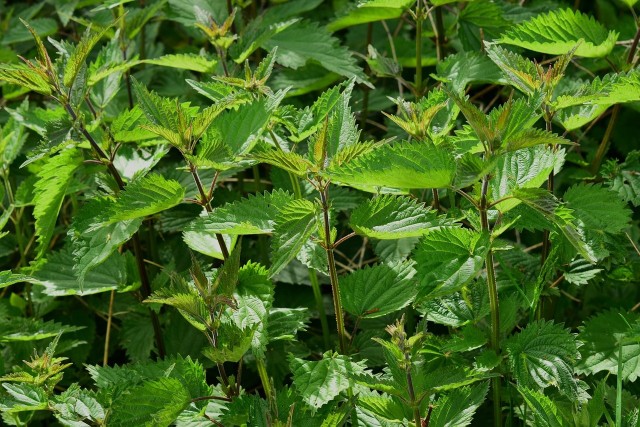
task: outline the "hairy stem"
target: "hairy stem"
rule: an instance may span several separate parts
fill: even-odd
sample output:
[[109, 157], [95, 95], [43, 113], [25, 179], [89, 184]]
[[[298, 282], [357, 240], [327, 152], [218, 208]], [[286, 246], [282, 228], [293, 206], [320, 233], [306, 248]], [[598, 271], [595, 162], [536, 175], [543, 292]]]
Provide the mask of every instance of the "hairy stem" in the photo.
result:
[[[491, 316], [491, 348], [498, 354], [500, 354], [500, 327], [498, 294], [496, 276], [494, 266], [493, 252], [490, 248], [485, 259]], [[502, 427], [501, 400], [501, 384], [499, 376], [491, 379], [492, 385], [494, 417], [494, 427]], [[488, 190], [489, 176], [485, 176], [482, 183], [482, 187], [480, 205], [480, 214], [482, 229], [485, 233], [490, 233], [487, 211], [487, 194]]]
[[106, 331], [105, 336], [105, 340], [103, 358], [103, 366], [107, 366], [108, 362], [111, 330], [112, 328], [113, 310], [115, 298], [115, 290], [111, 290], [110, 299], [108, 313]]
[[[125, 185], [120, 174], [113, 163], [104, 151], [85, 127], [83, 122], [78, 120], [78, 115], [67, 101], [63, 105], [73, 122], [77, 122], [80, 130], [100, 159], [106, 166], [111, 175], [115, 181], [120, 191], [124, 189]], [[151, 287], [144, 261], [138, 230], [131, 239], [133, 244], [134, 255], [141, 282], [141, 293], [144, 300], [151, 295]], [[159, 357], [164, 358], [166, 353], [160, 323], [157, 314], [151, 309], [149, 309], [151, 319], [157, 348]]]
[[[541, 262], [543, 266], [549, 254], [550, 248], [550, 234], [549, 230], [544, 230], [543, 235], [543, 245], [542, 249]], [[554, 188], [554, 171], [551, 171], [548, 177], [547, 184], [547, 188], [549, 192], [553, 194]], [[552, 131], [551, 117], [549, 115], [548, 107], [545, 107], [546, 112], [545, 117], [546, 129], [547, 133]]]
[[256, 363], [258, 372], [263, 388], [266, 397], [270, 404], [274, 405], [275, 401], [275, 397], [271, 385], [271, 381], [268, 375], [265, 362], [262, 357], [256, 357]]
[[422, 85], [423, 80], [422, 77], [422, 28], [423, 18], [422, 0], [417, 1], [415, 16], [416, 16], [415, 55], [416, 62], [415, 85], [415, 90], [416, 98], [421, 98], [423, 90]]
[[[194, 180], [199, 193], [201, 198], [201, 203], [208, 212], [212, 212], [211, 203], [211, 199], [205, 191], [201, 180], [199, 175], [197, 171], [197, 167], [192, 163], [188, 161], [188, 166]], [[216, 232], [216, 238], [220, 247], [224, 260], [227, 260], [229, 256], [229, 251], [227, 247], [222, 235]]]
[[341, 304], [338, 278], [335, 260], [333, 243], [331, 240], [331, 229], [329, 217], [328, 189], [329, 185], [327, 182], [320, 192], [320, 196], [322, 207], [324, 223], [325, 247], [327, 255], [330, 280], [332, 291], [334, 309], [336, 318], [337, 330], [339, 338], [340, 353], [345, 354], [346, 350], [346, 335], [344, 323], [344, 316]]

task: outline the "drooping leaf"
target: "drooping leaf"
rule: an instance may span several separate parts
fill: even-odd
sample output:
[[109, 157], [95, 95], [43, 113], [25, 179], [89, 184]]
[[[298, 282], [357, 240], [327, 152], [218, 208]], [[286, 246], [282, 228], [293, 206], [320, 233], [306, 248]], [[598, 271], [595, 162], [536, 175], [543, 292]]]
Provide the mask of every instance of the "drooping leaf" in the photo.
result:
[[199, 231], [211, 233], [232, 234], [236, 235], [272, 233], [274, 229], [276, 218], [283, 207], [293, 200], [293, 196], [282, 190], [276, 190], [271, 193], [267, 192], [255, 195], [250, 195], [245, 199], [225, 205], [215, 209], [206, 216], [200, 217], [189, 224], [185, 231]]
[[451, 151], [428, 143], [413, 142], [415, 143], [402, 142], [384, 145], [372, 151], [367, 152], [348, 162], [337, 165], [332, 164], [327, 171], [327, 176], [333, 180], [343, 184], [371, 189], [376, 187], [417, 188], [444, 188], [450, 185], [455, 175], [455, 163]]
[[568, 207], [574, 211], [574, 216], [583, 222], [589, 231], [601, 231], [611, 233], [618, 233], [626, 229], [631, 218], [631, 211], [616, 193], [598, 184], [579, 184], [571, 187], [566, 191], [563, 197]]
[[567, 53], [579, 43], [574, 55], [585, 57], [604, 57], [611, 51], [617, 41], [618, 33], [614, 31], [609, 31], [592, 17], [587, 16], [579, 11], [574, 11], [570, 9], [558, 9], [538, 16], [508, 29], [500, 38], [500, 42], [517, 46], [543, 53], [558, 55]]
[[338, 15], [338, 17], [327, 25], [327, 29], [332, 32], [348, 27], [361, 24], [398, 18], [414, 3], [414, 0], [370, 0], [351, 6], [347, 6], [343, 12]]
[[543, 389], [549, 386], [554, 386], [572, 399], [578, 399], [578, 385], [573, 375], [573, 366], [579, 355], [575, 338], [571, 333], [560, 325], [550, 322], [538, 321], [529, 324], [526, 328], [510, 338], [505, 346], [514, 376], [520, 387], [528, 387], [534, 389]]
[[[610, 310], [597, 315], [586, 321], [580, 329], [578, 339], [584, 343], [580, 350], [582, 358], [576, 370], [592, 375], [605, 370], [615, 375], [621, 375], [624, 381], [635, 381], [640, 375], [640, 320], [637, 314], [614, 310]], [[618, 362], [622, 364], [622, 372], [618, 372]], [[622, 360], [619, 360], [620, 347], [622, 347]]]
[[209, 59], [201, 55], [185, 53], [173, 54], [164, 55], [158, 58], [141, 60], [141, 62], [149, 64], [194, 71], [202, 73], [210, 73], [214, 71], [217, 63], [216, 59]]
[[185, 190], [179, 182], [173, 180], [169, 180], [158, 174], [148, 174], [129, 183], [123, 191], [119, 194], [110, 210], [108, 217], [108, 223], [130, 220], [155, 214], [180, 204], [183, 200], [185, 194]]
[[366, 82], [366, 77], [361, 69], [355, 64], [355, 60], [346, 48], [324, 28], [319, 27], [318, 24], [308, 21], [303, 21], [292, 25], [272, 37], [263, 44], [264, 49], [270, 50], [277, 46], [276, 61], [282, 65], [296, 69], [312, 61], [335, 73], [349, 78], [354, 77], [360, 83]]
[[272, 248], [273, 260], [270, 269], [270, 277], [274, 276], [286, 266], [297, 254], [316, 228], [317, 222], [317, 208], [312, 202], [302, 199], [298, 199], [290, 202], [282, 208], [276, 220], [271, 248]]
[[442, 218], [438, 218], [437, 213], [408, 197], [387, 195], [383, 195], [378, 197], [368, 200], [353, 211], [350, 218], [350, 226], [358, 234], [378, 239], [394, 239], [421, 236], [447, 223]]
[[0, 342], [25, 342], [36, 341], [56, 337], [59, 333], [73, 332], [84, 328], [81, 326], [75, 326], [65, 325], [52, 320], [46, 321], [32, 318], [17, 317], [13, 318], [0, 318]]
[[290, 357], [289, 362], [293, 376], [293, 382], [299, 394], [306, 403], [313, 408], [320, 408], [341, 393], [349, 388], [352, 380], [352, 376], [364, 372], [364, 364], [360, 362], [354, 362], [347, 356], [329, 352], [325, 352], [321, 361], [311, 361]]
[[482, 404], [488, 391], [488, 383], [484, 383], [455, 390], [440, 398], [431, 414], [430, 422], [430, 426], [435, 427], [464, 427], [470, 424], [476, 411]]
[[485, 255], [489, 249], [489, 236], [468, 229], [458, 228], [444, 228], [432, 232], [426, 235], [414, 251], [417, 271], [420, 281], [418, 299], [429, 299], [452, 294], [459, 290], [479, 273], [484, 264]]
[[381, 264], [357, 270], [340, 278], [339, 283], [341, 300], [345, 310], [355, 316], [372, 318], [383, 316], [401, 309], [410, 304], [417, 294], [417, 288], [414, 278], [415, 272], [412, 262], [401, 262], [393, 265]]

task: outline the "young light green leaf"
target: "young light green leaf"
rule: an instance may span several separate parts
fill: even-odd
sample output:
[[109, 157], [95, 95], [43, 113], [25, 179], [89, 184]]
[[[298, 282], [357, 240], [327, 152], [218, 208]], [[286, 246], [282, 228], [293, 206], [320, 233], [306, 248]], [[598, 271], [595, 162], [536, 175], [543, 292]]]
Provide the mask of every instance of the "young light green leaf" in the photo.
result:
[[110, 30], [110, 26], [109, 26], [102, 29], [101, 31], [92, 33], [90, 28], [87, 29], [76, 46], [72, 50], [67, 61], [64, 69], [63, 82], [66, 87], [71, 88], [73, 85], [81, 69], [86, 65], [86, 61], [91, 51], [96, 44]]
[[222, 137], [226, 146], [230, 148], [232, 154], [237, 155], [242, 155], [248, 153], [258, 141], [258, 137], [261, 131], [268, 121], [271, 112], [276, 106], [264, 99], [244, 104], [233, 110], [221, 114], [212, 125], [210, 132], [216, 133]]
[[337, 18], [327, 25], [327, 29], [332, 32], [345, 28], [361, 24], [398, 18], [413, 4], [415, 0], [369, 0], [352, 5], [346, 6]]
[[357, 270], [345, 276], [341, 277], [339, 283], [341, 300], [345, 310], [355, 316], [371, 318], [383, 316], [401, 309], [410, 304], [417, 294], [416, 283], [413, 279], [415, 272], [412, 262], [401, 262], [393, 265], [381, 264]]
[[281, 190], [276, 190], [271, 193], [267, 192], [255, 195], [250, 195], [245, 199], [225, 205], [215, 209], [206, 216], [202, 216], [191, 222], [185, 230], [202, 232], [239, 235], [272, 233], [274, 229], [276, 218], [282, 208], [295, 199], [288, 192]]
[[352, 362], [348, 356], [330, 352], [325, 352], [321, 361], [307, 361], [293, 357], [288, 358], [293, 376], [293, 382], [299, 394], [306, 403], [313, 408], [320, 408], [344, 391], [350, 387], [352, 377], [363, 372], [365, 367], [363, 362]]
[[82, 157], [79, 152], [73, 149], [68, 149], [53, 157], [49, 158], [47, 162], [37, 174], [38, 178], [35, 184], [34, 199], [35, 232], [38, 237], [38, 257], [40, 257], [47, 251], [49, 242], [53, 234], [59, 212], [67, 189], [77, 168], [81, 165]]
[[317, 222], [317, 208], [312, 202], [302, 199], [298, 199], [288, 203], [281, 210], [276, 220], [271, 248], [272, 248], [273, 260], [270, 269], [270, 277], [272, 277], [280, 271], [296, 256], [316, 228]]
[[178, 181], [168, 180], [158, 174], [148, 174], [129, 183], [123, 191], [119, 194], [110, 210], [107, 223], [111, 223], [145, 217], [166, 210], [179, 204], [183, 201], [185, 190]]
[[52, 88], [45, 73], [24, 64], [0, 64], [0, 81], [20, 86], [32, 91], [48, 96], [52, 94]]
[[444, 228], [427, 234], [414, 251], [417, 271], [420, 280], [418, 300], [430, 299], [451, 294], [459, 290], [479, 273], [484, 264], [484, 259], [489, 248], [489, 236], [468, 229], [458, 228]]
[[488, 57], [499, 67], [509, 84], [515, 87], [525, 94], [531, 95], [542, 86], [543, 82], [539, 75], [535, 63], [528, 59], [516, 53], [503, 48], [494, 43], [485, 42], [485, 46]]
[[515, 378], [520, 387], [528, 387], [534, 389], [543, 389], [549, 386], [554, 386], [572, 399], [577, 399], [579, 391], [577, 382], [573, 375], [573, 367], [576, 361], [580, 356], [575, 338], [568, 330], [552, 322], [538, 321], [529, 324], [526, 328], [509, 338], [505, 346], [507, 352], [509, 356], [509, 362]]
[[271, 164], [294, 174], [300, 177], [304, 177], [313, 166], [309, 161], [299, 154], [294, 152], [286, 152], [279, 149], [273, 149], [261, 146], [260, 146], [251, 153], [248, 157], [259, 162]]
[[396, 239], [410, 237], [419, 237], [447, 223], [444, 219], [438, 217], [437, 213], [424, 205], [406, 196], [383, 195], [368, 200], [353, 211], [350, 218], [350, 226], [358, 234], [378, 239]]
[[617, 40], [618, 33], [614, 31], [609, 31], [592, 17], [587, 16], [579, 11], [574, 11], [570, 9], [557, 9], [541, 15], [512, 27], [503, 34], [499, 42], [514, 45], [538, 52], [556, 55], [563, 55], [572, 49], [579, 43], [574, 55], [591, 58], [606, 56], [613, 48]]
[[172, 54], [164, 55], [160, 57], [152, 59], [146, 59], [139, 62], [150, 64], [174, 68], [182, 69], [204, 73], [210, 73], [214, 71], [217, 64], [216, 59], [209, 59], [201, 55], [189, 53], [184, 53], [180, 54]]
[[470, 83], [502, 84], [506, 83], [499, 67], [494, 64], [484, 55], [479, 52], [467, 51], [450, 55], [436, 64], [437, 76], [433, 76], [438, 80], [448, 82], [456, 93], [462, 93]]
[[346, 185], [362, 187], [369, 189], [376, 187], [416, 188], [444, 188], [450, 185], [455, 175], [455, 162], [451, 151], [429, 143], [413, 142], [403, 142], [392, 144], [388, 144], [339, 165], [331, 164], [325, 175], [333, 180]]

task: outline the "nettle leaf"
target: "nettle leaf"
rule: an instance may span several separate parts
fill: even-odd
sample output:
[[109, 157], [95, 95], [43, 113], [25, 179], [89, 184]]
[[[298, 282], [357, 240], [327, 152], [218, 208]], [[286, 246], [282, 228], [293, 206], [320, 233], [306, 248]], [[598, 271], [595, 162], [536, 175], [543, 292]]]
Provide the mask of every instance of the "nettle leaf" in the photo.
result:
[[178, 416], [191, 402], [192, 397], [200, 397], [190, 395], [189, 390], [185, 388], [182, 382], [174, 378], [161, 378], [153, 381], [148, 381], [139, 386], [129, 389], [113, 402], [109, 417], [109, 425], [126, 427], [131, 425], [152, 426], [167, 426], [172, 424]]
[[50, 296], [85, 295], [99, 293], [121, 288], [128, 284], [127, 275], [126, 258], [116, 253], [112, 255], [98, 265], [86, 270], [83, 283], [77, 276], [77, 262], [69, 247], [60, 251], [50, 254], [47, 258], [47, 262], [39, 266], [37, 271], [33, 274], [33, 278], [37, 280], [37, 284], [44, 287], [43, 292]]
[[38, 283], [38, 281], [31, 276], [26, 275], [22, 274], [17, 274], [13, 273], [9, 270], [4, 271], [0, 271], [0, 289], [18, 283]]
[[605, 183], [613, 191], [617, 192], [622, 199], [633, 204], [635, 207], [640, 206], [640, 151], [632, 151], [627, 156], [624, 162], [619, 164], [614, 161], [609, 161], [603, 165], [603, 175], [606, 179]]
[[466, 292], [457, 292], [453, 294], [429, 300], [417, 307], [420, 312], [424, 313], [428, 320], [436, 323], [454, 327], [460, 327], [470, 323], [474, 323], [488, 315], [490, 310], [488, 298], [488, 292], [486, 283], [479, 280], [468, 285]]
[[437, 212], [411, 198], [403, 196], [384, 195], [368, 200], [355, 209], [351, 214], [349, 225], [358, 234], [377, 239], [395, 239], [422, 236], [430, 231], [448, 223], [445, 219], [438, 217]]
[[124, 190], [119, 194], [110, 210], [108, 217], [108, 223], [130, 220], [147, 216], [169, 209], [181, 203], [185, 194], [185, 190], [179, 182], [174, 180], [169, 180], [158, 174], [153, 173], [137, 179], [128, 184]]
[[4, 319], [0, 318], [0, 342], [28, 342], [51, 338], [55, 337], [61, 333], [72, 332], [80, 330], [85, 326], [74, 326], [64, 325], [52, 320], [46, 321], [34, 318], [14, 317], [15, 318]]
[[400, 17], [416, 0], [368, 0], [351, 6], [351, 5], [345, 7], [338, 17], [327, 25], [327, 29], [332, 32], [348, 27], [365, 23], [394, 19]]
[[340, 278], [339, 283], [341, 300], [345, 310], [355, 316], [371, 318], [383, 316], [401, 309], [410, 304], [417, 294], [416, 283], [413, 279], [415, 272], [412, 262], [401, 262], [394, 264], [381, 264], [360, 269]]
[[142, 224], [142, 218], [133, 219], [104, 225], [100, 224], [109, 219], [106, 215], [113, 206], [113, 202], [105, 198], [95, 198], [88, 201], [78, 212], [68, 233], [72, 241], [75, 264], [73, 268], [77, 275], [81, 291], [82, 291], [87, 273], [106, 260], [123, 244], [129, 240]]
[[290, 356], [289, 362], [293, 376], [293, 382], [298, 393], [309, 406], [318, 409], [333, 399], [351, 386], [351, 378], [355, 375], [363, 373], [365, 369], [364, 362], [352, 362], [348, 356], [338, 354], [329, 351], [323, 354], [323, 358], [319, 361], [307, 361]]
[[[615, 375], [621, 375], [624, 381], [635, 381], [640, 375], [640, 317], [634, 313], [611, 310], [600, 314], [586, 321], [580, 329], [578, 339], [584, 343], [580, 350], [582, 359], [576, 369], [580, 372], [592, 375], [605, 370]], [[619, 360], [620, 347], [622, 347], [622, 360]], [[621, 372], [617, 371], [620, 363], [622, 367]]]
[[[491, 199], [495, 201], [508, 196], [512, 196], [515, 189], [540, 187], [547, 179], [551, 172], [560, 168], [564, 162], [564, 150], [554, 150], [548, 147], [538, 146], [506, 153], [498, 158], [495, 177], [490, 180], [489, 186]], [[506, 212], [521, 202], [517, 199], [507, 199], [497, 204], [496, 208], [502, 212]]]
[[160, 57], [152, 59], [146, 59], [139, 62], [150, 64], [174, 68], [182, 69], [204, 73], [210, 73], [216, 70], [217, 61], [198, 54], [188, 53], [183, 53], [179, 54], [172, 54], [164, 55]]
[[71, 425], [84, 421], [91, 421], [95, 423], [101, 423], [105, 418], [105, 410], [95, 397], [95, 393], [81, 388], [74, 382], [69, 388], [60, 394], [55, 396], [55, 403], [52, 405], [56, 413], [56, 418], [64, 424]]
[[260, 147], [254, 150], [249, 157], [259, 162], [270, 164], [278, 167], [294, 174], [300, 177], [304, 177], [313, 166], [309, 161], [299, 154], [294, 152], [286, 152], [279, 149], [275, 149], [264, 147]]
[[570, 424], [566, 421], [557, 405], [548, 397], [538, 391], [523, 387], [518, 387], [518, 391], [522, 396], [534, 415], [536, 424], [542, 427], [568, 427]]
[[188, 225], [184, 230], [212, 233], [240, 235], [270, 233], [274, 231], [276, 218], [284, 206], [295, 199], [289, 192], [275, 189], [272, 193], [266, 192], [260, 194], [250, 195], [245, 199], [227, 204], [214, 210], [206, 216], [199, 217]]
[[337, 165], [332, 163], [325, 174], [332, 180], [347, 185], [361, 187], [370, 191], [377, 187], [414, 188], [444, 188], [450, 185], [455, 175], [455, 161], [451, 150], [436, 146], [430, 143], [414, 142], [403, 142], [384, 145], [372, 151], [367, 152], [350, 161]]
[[270, 308], [267, 322], [267, 333], [269, 338], [269, 342], [280, 340], [294, 340], [298, 331], [302, 330], [306, 330], [310, 314], [308, 309], [304, 308]]
[[433, 76], [441, 81], [447, 81], [456, 93], [460, 93], [464, 91], [468, 85], [472, 83], [481, 84], [502, 84], [506, 83], [499, 68], [484, 55], [479, 52], [467, 51], [450, 55], [436, 64], [437, 76]]
[[594, 107], [598, 107], [597, 111], [604, 109], [611, 105], [621, 103], [634, 102], [640, 100], [640, 73], [636, 70], [632, 70], [626, 73], [610, 73], [601, 77], [597, 76], [592, 81], [585, 83], [574, 89], [563, 93], [557, 97], [554, 103], [555, 108], [561, 110], [570, 107], [586, 104]]
[[262, 47], [269, 50], [277, 47], [276, 61], [284, 66], [296, 69], [311, 61], [320, 65], [328, 70], [349, 78], [354, 77], [358, 83], [366, 83], [367, 79], [362, 69], [356, 65], [355, 59], [346, 47], [340, 45], [339, 40], [331, 35], [325, 28], [321, 28], [317, 23], [308, 21], [301, 21], [290, 26], [280, 33], [276, 34], [264, 43]]
[[488, 390], [488, 381], [474, 386], [457, 389], [440, 398], [439, 398], [431, 415], [429, 427], [464, 427], [470, 424], [476, 411], [482, 404], [486, 397]]
[[298, 253], [304, 244], [310, 237], [316, 228], [317, 220], [317, 208], [312, 202], [302, 199], [298, 199], [290, 202], [282, 208], [276, 220], [271, 248], [273, 261], [270, 270], [270, 277], [272, 277], [282, 270]]
[[52, 88], [46, 75], [33, 69], [28, 65], [19, 63], [21, 64], [0, 64], [0, 81], [26, 88], [26, 89], [45, 95], [51, 95], [52, 91]]
[[505, 347], [509, 357], [509, 362], [518, 386], [543, 389], [549, 386], [554, 386], [572, 399], [577, 399], [579, 391], [577, 381], [573, 376], [573, 365], [580, 356], [575, 337], [561, 325], [550, 322], [540, 321], [531, 323], [524, 329], [507, 340]]
[[508, 29], [502, 36], [499, 42], [514, 45], [538, 52], [556, 55], [565, 54], [578, 45], [574, 55], [585, 57], [603, 57], [610, 53], [617, 41], [618, 33], [614, 31], [609, 31], [592, 17], [587, 16], [579, 11], [574, 11], [570, 9], [561, 9], [552, 11], [538, 16]]
[[81, 165], [82, 157], [79, 152], [73, 149], [68, 149], [53, 157], [49, 158], [47, 162], [37, 174], [38, 179], [34, 186], [34, 202], [35, 232], [38, 237], [38, 257], [42, 256], [47, 250], [56, 225], [58, 215], [67, 189], [77, 168]]
[[631, 219], [632, 212], [616, 193], [598, 184], [597, 185], [580, 183], [571, 187], [565, 192], [563, 198], [569, 208], [574, 211], [574, 216], [582, 221], [589, 232], [598, 231], [612, 233], [619, 233], [627, 228]]
[[444, 228], [432, 232], [426, 235], [414, 251], [416, 267], [420, 281], [418, 299], [431, 299], [452, 294], [458, 291], [478, 274], [484, 265], [484, 259], [490, 246], [488, 235], [462, 228]]
[[110, 31], [110, 27], [106, 27], [98, 32], [92, 33], [90, 28], [87, 29], [76, 46], [74, 46], [70, 53], [65, 65], [63, 79], [64, 85], [70, 88], [72, 87], [82, 68], [86, 65], [86, 61], [91, 51], [98, 41]]
[[517, 88], [522, 92], [529, 95], [533, 93], [542, 86], [543, 81], [539, 76], [535, 63], [528, 59], [512, 51], [505, 49], [494, 43], [485, 42], [485, 46], [488, 57], [497, 65], [509, 84]]
[[48, 409], [49, 400], [46, 391], [41, 387], [29, 384], [19, 384], [3, 383], [2, 386], [9, 397], [0, 404], [3, 411], [10, 414], [26, 411], [36, 411]]

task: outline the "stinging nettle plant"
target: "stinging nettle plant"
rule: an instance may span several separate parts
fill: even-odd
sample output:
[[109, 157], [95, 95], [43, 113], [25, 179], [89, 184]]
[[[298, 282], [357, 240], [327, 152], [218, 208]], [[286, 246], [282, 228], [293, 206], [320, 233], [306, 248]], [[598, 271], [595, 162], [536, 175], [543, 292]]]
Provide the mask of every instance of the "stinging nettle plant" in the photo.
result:
[[640, 204], [637, 136], [631, 129], [640, 95], [637, 52], [640, 29], [632, 0], [624, 0], [597, 18], [621, 23], [613, 32], [591, 16], [599, 10], [559, 7], [544, 13], [526, 2], [393, 0], [354, 2], [193, 2], [167, 1], [56, 2], [0, 7], [7, 32], [0, 41], [2, 98], [1, 132], [0, 297], [0, 412], [6, 425], [46, 424], [53, 418], [63, 425], [459, 426], [474, 425], [572, 426], [639, 425], [637, 388], [640, 321], [637, 311], [640, 256], [635, 208]]

